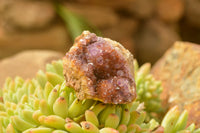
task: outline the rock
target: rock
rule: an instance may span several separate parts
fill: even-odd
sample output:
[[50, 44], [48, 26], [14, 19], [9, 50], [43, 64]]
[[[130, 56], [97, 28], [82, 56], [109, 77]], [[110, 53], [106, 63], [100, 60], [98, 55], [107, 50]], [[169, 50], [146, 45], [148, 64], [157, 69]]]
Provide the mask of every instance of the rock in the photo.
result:
[[135, 34], [135, 45], [137, 53], [136, 57], [139, 61], [142, 64], [146, 62], [150, 62], [153, 63], [159, 59], [163, 54], [175, 41], [179, 40], [179, 36], [178, 35], [175, 31], [164, 24], [160, 21], [156, 20], [151, 20], [149, 21], [148, 21], [143, 25], [141, 27], [138, 32], [138, 33]]
[[119, 43], [108, 38], [104, 38], [96, 36], [95, 34], [88, 31], [83, 31], [83, 33], [75, 39], [75, 42], [66, 55], [63, 59], [63, 70], [67, 86], [74, 88], [77, 98], [81, 100], [86, 99], [93, 99], [101, 101], [104, 103], [115, 104], [123, 104], [132, 102], [136, 97], [136, 87], [134, 77], [134, 66], [133, 61], [134, 59], [132, 54]]
[[189, 118], [188, 119], [189, 123], [193, 123], [198, 126], [199, 129], [200, 125], [199, 122], [200, 124], [200, 119], [198, 119], [200, 116], [200, 111], [199, 113], [200, 107], [200, 100], [198, 100], [193, 102], [189, 104], [187, 104], [185, 105], [185, 109], [187, 109], [189, 113]]
[[180, 20], [184, 13], [184, 4], [183, 0], [158, 0], [157, 9], [157, 11], [158, 17], [162, 20], [166, 22], [176, 22]]
[[20, 51], [28, 49], [47, 49], [61, 51], [66, 52], [71, 45], [72, 44], [69, 36], [68, 33], [67, 33], [64, 25], [57, 24], [53, 26], [52, 26], [47, 29], [39, 31], [31, 32], [10, 32], [6, 31], [3, 27], [0, 27], [0, 58], [1, 58], [12, 55]]
[[55, 13], [53, 4], [50, 3], [52, 2], [38, 1], [26, 1], [28, 0], [22, 1], [15, 1], [9, 2], [6, 4], [6, 8], [4, 10], [3, 17], [6, 25], [12, 26], [15, 27], [22, 29], [30, 30], [31, 29], [33, 30], [43, 28], [51, 24], [51, 23], [55, 17]]
[[186, 0], [185, 5], [185, 7], [186, 11], [185, 10], [186, 19], [190, 24], [198, 28], [200, 28], [200, 1], [198, 0]]
[[152, 72], [156, 79], [161, 80], [164, 90], [161, 96], [161, 97], [163, 101], [163, 105], [167, 105], [168, 103], [169, 107], [171, 107], [175, 105], [178, 105], [182, 110], [186, 108], [189, 112], [189, 123], [193, 123], [197, 124], [197, 127], [200, 127], [199, 116], [200, 118], [199, 108], [200, 110], [200, 54], [200, 46], [198, 45], [187, 42], [176, 42], [164, 55], [153, 67]]
[[109, 27], [115, 25], [119, 22], [119, 19], [117, 15], [111, 8], [107, 7], [99, 6], [95, 5], [91, 6], [82, 4], [72, 4], [66, 3], [66, 7], [71, 11], [83, 17], [84, 18], [93, 25], [99, 28], [105, 27]]
[[50, 61], [55, 60], [62, 59], [63, 55], [62, 53], [52, 51], [44, 50], [31, 50], [27, 51], [21, 52], [13, 56], [0, 60], [0, 87], [2, 87], [5, 80], [8, 76], [13, 78], [17, 76], [19, 76], [26, 79], [29, 78], [33, 78], [36, 74], [36, 72], [40, 69], [44, 70], [46, 64], [52, 62]]

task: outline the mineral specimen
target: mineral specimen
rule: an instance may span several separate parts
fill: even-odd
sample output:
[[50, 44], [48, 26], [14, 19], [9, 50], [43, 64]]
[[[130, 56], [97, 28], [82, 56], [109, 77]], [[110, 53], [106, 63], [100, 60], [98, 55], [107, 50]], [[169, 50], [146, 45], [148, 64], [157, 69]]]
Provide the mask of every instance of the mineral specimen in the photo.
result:
[[136, 98], [136, 87], [134, 78], [134, 74], [133, 55], [120, 44], [119, 43], [106, 38], [98, 37], [93, 33], [87, 32], [89, 31], [85, 31], [78, 37], [77, 37], [73, 46], [66, 55], [63, 60], [64, 66], [64, 75], [66, 79], [67, 85], [75, 89], [77, 97], [81, 100], [86, 99], [93, 99], [101, 101], [105, 103], [119, 104], [123, 104], [131, 102]]

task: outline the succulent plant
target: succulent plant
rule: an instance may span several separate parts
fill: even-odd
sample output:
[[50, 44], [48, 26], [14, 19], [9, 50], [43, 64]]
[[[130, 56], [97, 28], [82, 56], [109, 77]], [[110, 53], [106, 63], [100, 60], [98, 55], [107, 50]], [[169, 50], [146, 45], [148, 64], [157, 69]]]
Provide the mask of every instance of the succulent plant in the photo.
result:
[[160, 95], [163, 89], [160, 81], [156, 80], [155, 79], [151, 73], [150, 74], [151, 67], [150, 63], [147, 63], [143, 64], [140, 68], [136, 60], [134, 60], [135, 78], [136, 82], [137, 94], [137, 101], [142, 102], [144, 102], [145, 106], [145, 111], [148, 113], [149, 117], [154, 117], [152, 116], [156, 113], [163, 113], [163, 112], [165, 109], [161, 106], [161, 102]]
[[3, 88], [3, 103], [0, 104], [0, 132], [25, 132], [23, 133], [31, 132], [70, 132], [74, 133], [83, 132], [89, 132], [93, 133], [98, 132], [125, 132], [137, 130], [146, 131], [151, 130], [157, 126], [157, 123], [153, 120], [146, 124], [143, 123], [145, 116], [146, 112], [139, 110], [140, 106], [139, 102], [134, 102], [127, 104], [114, 105], [101, 103], [101, 102], [89, 99], [85, 100], [78, 100], [73, 89], [66, 86], [64, 78], [62, 74], [62, 61], [58, 61], [47, 65], [46, 69], [46, 73], [39, 71], [37, 74], [35, 79], [29, 80], [24, 80], [18, 76], [13, 80], [10, 78], [7, 79]]
[[[83, 100], [78, 100], [73, 89], [66, 86], [64, 78], [62, 73], [63, 69], [62, 61], [55, 61], [51, 64], [47, 64], [46, 68], [46, 72], [40, 71], [36, 74], [36, 78], [25, 80], [17, 76], [14, 80], [8, 78], [5, 83], [1, 95], [3, 96], [3, 100], [0, 104], [0, 132], [5, 133], [21, 133], [19, 132], [28, 133], [146, 133], [151, 132], [158, 133], [159, 130], [166, 133], [185, 132], [198, 133], [199, 129], [195, 130], [195, 125], [193, 124], [186, 128], [185, 129], [188, 115], [185, 110], [181, 115], [177, 107], [174, 108], [169, 111], [164, 118], [161, 125], [153, 119], [148, 122], [149, 123], [144, 122], [147, 113], [143, 109], [143, 104], [140, 104], [140, 99], [131, 103], [114, 105], [112, 104], [105, 104], [101, 102], [89, 99]], [[143, 73], [147, 74], [146, 71], [138, 71], [137, 73]], [[163, 127], [161, 130], [159, 126]], [[140, 67], [136, 71], [141, 69]], [[138, 76], [136, 76], [136, 82]], [[151, 94], [153, 91], [149, 91]], [[146, 100], [142, 101], [146, 103]]]
[[200, 133], [200, 128], [196, 129], [195, 130], [195, 125], [194, 123], [189, 125], [190, 126], [187, 126], [188, 114], [187, 110], [184, 110], [181, 114], [179, 109], [178, 106], [175, 106], [169, 110], [163, 119], [161, 125], [163, 128], [164, 129], [164, 133]]

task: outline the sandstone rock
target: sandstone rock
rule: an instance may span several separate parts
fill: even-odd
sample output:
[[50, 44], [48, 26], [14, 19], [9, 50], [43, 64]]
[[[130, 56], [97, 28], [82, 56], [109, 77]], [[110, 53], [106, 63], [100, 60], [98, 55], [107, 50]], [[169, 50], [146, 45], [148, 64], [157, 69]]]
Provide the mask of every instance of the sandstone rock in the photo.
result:
[[151, 21], [147, 21], [144, 25], [142, 25], [138, 32], [135, 36], [135, 41], [136, 45], [135, 45], [137, 53], [136, 57], [140, 62], [142, 64], [146, 62], [150, 62], [153, 63], [162, 56], [166, 49], [167, 50], [176, 40], [179, 40], [178, 32], [177, 34], [173, 29], [171, 29], [160, 21], [156, 20], [149, 20]]
[[55, 17], [55, 13], [53, 5], [51, 2], [39, 1], [26, 1], [28, 0], [22, 1], [15, 1], [9, 2], [7, 3], [3, 13], [3, 17], [6, 24], [7, 25], [19, 28], [28, 30], [33, 29], [43, 28], [47, 26], [52, 22]]
[[62, 59], [63, 55], [62, 53], [52, 51], [44, 50], [28, 50], [30, 51], [25, 51], [17, 54], [13, 56], [0, 60], [0, 86], [1, 88], [5, 80], [8, 76], [13, 78], [17, 76], [19, 76], [25, 78], [33, 78], [36, 74], [36, 72], [40, 69], [44, 70], [46, 64], [52, 62], [50, 61], [55, 60]]
[[199, 112], [200, 108], [200, 100], [196, 100], [198, 101], [191, 102], [190, 104], [186, 104], [185, 107], [185, 109], [187, 109], [189, 113], [189, 118], [188, 119], [189, 123], [196, 123], [194, 124], [198, 126], [199, 128], [200, 126], [199, 122], [200, 124], [200, 119], [198, 119], [200, 116], [200, 110]]
[[169, 22], [176, 22], [183, 16], [184, 10], [184, 4], [183, 0], [158, 0], [157, 9], [157, 11], [158, 17], [164, 21]]
[[199, 128], [200, 126], [199, 120], [200, 114], [199, 110], [200, 108], [200, 54], [200, 46], [198, 45], [186, 42], [176, 42], [165, 54], [154, 66], [152, 72], [156, 79], [161, 80], [164, 90], [161, 96], [162, 99], [165, 106], [168, 104], [171, 108], [174, 105], [178, 105], [182, 110], [186, 108], [189, 112], [189, 123], [195, 122]]

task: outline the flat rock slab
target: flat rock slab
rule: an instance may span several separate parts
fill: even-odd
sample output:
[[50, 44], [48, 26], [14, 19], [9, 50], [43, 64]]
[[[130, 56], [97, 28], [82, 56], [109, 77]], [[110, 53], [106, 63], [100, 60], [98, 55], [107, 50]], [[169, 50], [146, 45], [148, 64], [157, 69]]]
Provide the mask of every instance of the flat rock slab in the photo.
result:
[[8, 76], [12, 78], [19, 76], [26, 79], [29, 78], [33, 78], [36, 74], [39, 69], [44, 70], [46, 64], [51, 62], [52, 60], [56, 60], [61, 59], [64, 55], [61, 53], [53, 51], [43, 50], [31, 50], [27, 51], [21, 52], [13, 56], [0, 60], [0, 88], [2, 87], [5, 80]]
[[200, 72], [200, 46], [196, 44], [194, 44], [187, 42], [176, 42], [165, 54], [154, 66], [152, 70], [152, 72], [156, 79], [161, 80], [164, 88], [164, 90], [161, 96], [162, 99], [165, 104], [162, 105], [167, 105], [168, 102], [169, 107], [171, 107], [175, 105], [178, 105], [182, 110], [186, 108], [189, 112], [189, 123], [195, 122], [195, 123], [199, 128], [200, 126]]

